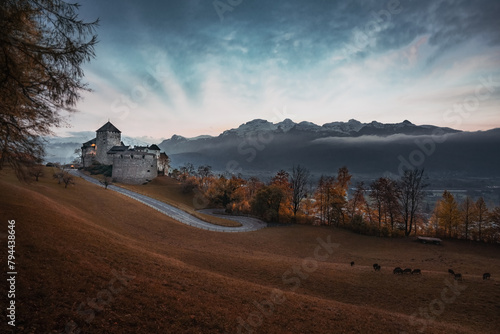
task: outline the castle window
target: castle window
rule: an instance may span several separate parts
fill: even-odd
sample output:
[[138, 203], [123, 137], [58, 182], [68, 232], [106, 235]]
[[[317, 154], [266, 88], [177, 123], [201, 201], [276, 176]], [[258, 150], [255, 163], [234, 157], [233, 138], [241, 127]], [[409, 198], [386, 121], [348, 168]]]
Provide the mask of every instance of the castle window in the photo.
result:
[[120, 158], [123, 158], [123, 155], [120, 155]]
[[148, 174], [150, 171], [151, 170], [147, 170]]
[[145, 159], [145, 155], [142, 155], [142, 158]]
[[132, 160], [134, 157], [134, 155], [131, 155]]

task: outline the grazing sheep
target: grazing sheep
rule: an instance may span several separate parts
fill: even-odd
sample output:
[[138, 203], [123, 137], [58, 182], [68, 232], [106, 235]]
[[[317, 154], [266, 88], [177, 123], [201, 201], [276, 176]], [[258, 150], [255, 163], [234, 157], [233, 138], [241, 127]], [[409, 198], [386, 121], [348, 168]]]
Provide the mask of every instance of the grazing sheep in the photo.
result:
[[354, 266], [355, 262], [353, 261], [350, 263], [351, 267]]
[[453, 270], [452, 269], [448, 269], [448, 272], [449, 274], [454, 276], [455, 274]]
[[378, 265], [376, 262], [374, 265], [373, 263], [373, 268], [375, 269]]
[[459, 280], [462, 281], [463, 279], [461, 273], [456, 273], [455, 275], [454, 273], [454, 278], [455, 280]]
[[419, 269], [414, 269], [412, 272], [412, 274], [416, 274], [421, 275], [421, 270]]
[[412, 272], [413, 271], [409, 268], [405, 268], [403, 271], [403, 274], [411, 274]]
[[377, 265], [374, 269], [376, 270], [374, 271], [380, 271], [381, 267], [382, 266]]
[[403, 274], [403, 270], [399, 267], [397, 267], [393, 270], [393, 274]]
[[491, 276], [490, 273], [484, 273], [483, 276], [483, 280], [488, 279], [490, 279]]

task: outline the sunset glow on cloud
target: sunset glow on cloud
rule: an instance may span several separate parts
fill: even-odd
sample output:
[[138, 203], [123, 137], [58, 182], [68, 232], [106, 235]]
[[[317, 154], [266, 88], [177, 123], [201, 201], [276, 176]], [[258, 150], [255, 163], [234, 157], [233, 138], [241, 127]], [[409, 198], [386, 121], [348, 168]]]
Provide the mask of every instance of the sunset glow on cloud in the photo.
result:
[[123, 132], [132, 136], [170, 137], [174, 134], [190, 137], [204, 134], [217, 135], [224, 130], [256, 118], [277, 122], [289, 117], [296, 122], [307, 120], [319, 124], [335, 121], [346, 121], [353, 118], [363, 122], [378, 121], [393, 124], [407, 119], [416, 124], [432, 124], [466, 130], [489, 129], [500, 126], [499, 106], [500, 102], [500, 3], [493, 1], [458, 1], [451, 6], [448, 1], [262, 1], [233, 1], [230, 7], [216, 7], [213, 1], [187, 0], [130, 2], [89, 0], [82, 3], [80, 14], [86, 20], [101, 19], [96, 59], [85, 66], [86, 79], [92, 89], [78, 105], [79, 112], [68, 118], [72, 128], [63, 131], [93, 131], [109, 119]]

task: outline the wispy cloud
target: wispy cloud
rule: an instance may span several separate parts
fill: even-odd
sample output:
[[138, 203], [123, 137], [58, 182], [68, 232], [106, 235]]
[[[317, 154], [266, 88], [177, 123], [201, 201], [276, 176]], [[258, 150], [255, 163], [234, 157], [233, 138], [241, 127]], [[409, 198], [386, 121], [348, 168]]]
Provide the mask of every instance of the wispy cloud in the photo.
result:
[[[94, 94], [79, 105], [80, 114], [74, 116], [74, 127], [82, 130], [88, 114], [109, 118], [117, 117], [109, 106], [123, 95], [133, 98], [136, 94], [134, 113], [123, 125], [125, 130], [137, 136], [153, 130], [158, 137], [177, 133], [192, 137], [203, 133], [216, 134], [223, 126], [234, 127], [254, 117], [266, 118], [273, 109], [285, 106], [298, 118], [294, 121], [308, 120], [319, 123], [356, 118], [366, 122], [374, 120], [393, 122], [409, 119], [417, 123], [427, 123], [443, 121], [436, 115], [473, 86], [480, 75], [491, 74], [500, 77], [500, 20], [500, 3], [493, 1], [458, 1], [451, 5], [446, 1], [419, 1], [399, 0], [399, 13], [383, 20], [389, 2], [371, 1], [244, 1], [221, 21], [209, 0], [125, 2], [88, 0], [82, 7], [82, 16], [90, 18], [101, 17], [100, 38], [96, 59], [86, 67], [87, 79], [95, 90]], [[374, 22], [378, 22], [378, 28], [364, 47], [351, 57], [346, 57], [345, 46], [355, 44], [356, 34], [365, 31]], [[475, 116], [474, 123], [500, 127], [500, 119], [491, 124], [491, 108], [498, 107], [500, 99], [496, 95]], [[154, 88], [148, 89], [146, 97], [138, 98], [138, 90], [146, 79]]]

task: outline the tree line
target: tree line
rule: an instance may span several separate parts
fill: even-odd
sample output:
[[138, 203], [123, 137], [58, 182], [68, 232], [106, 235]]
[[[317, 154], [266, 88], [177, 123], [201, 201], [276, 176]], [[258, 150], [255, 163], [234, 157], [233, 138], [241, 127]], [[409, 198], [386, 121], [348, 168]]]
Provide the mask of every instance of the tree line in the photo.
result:
[[399, 179], [381, 177], [366, 185], [362, 182], [352, 185], [352, 176], [347, 167], [339, 168], [335, 176], [321, 176], [315, 185], [311, 185], [311, 176], [309, 170], [300, 165], [292, 167], [291, 172], [280, 170], [268, 182], [264, 182], [255, 177], [247, 179], [233, 175], [215, 175], [210, 166], [204, 165], [196, 168], [190, 163], [172, 171], [171, 175], [182, 182], [184, 191], [189, 192], [196, 191], [202, 194], [210, 206], [224, 208], [227, 213], [249, 215], [255, 216], [267, 222], [284, 223], [294, 223], [340, 227], [364, 234], [392, 237], [407, 236], [413, 234], [491, 242], [500, 242], [500, 208], [488, 208], [483, 198], [474, 201], [469, 197], [459, 204], [450, 192], [445, 191], [442, 198], [438, 200], [432, 215], [427, 215], [422, 212], [423, 202], [427, 185], [423, 169], [406, 170]]

